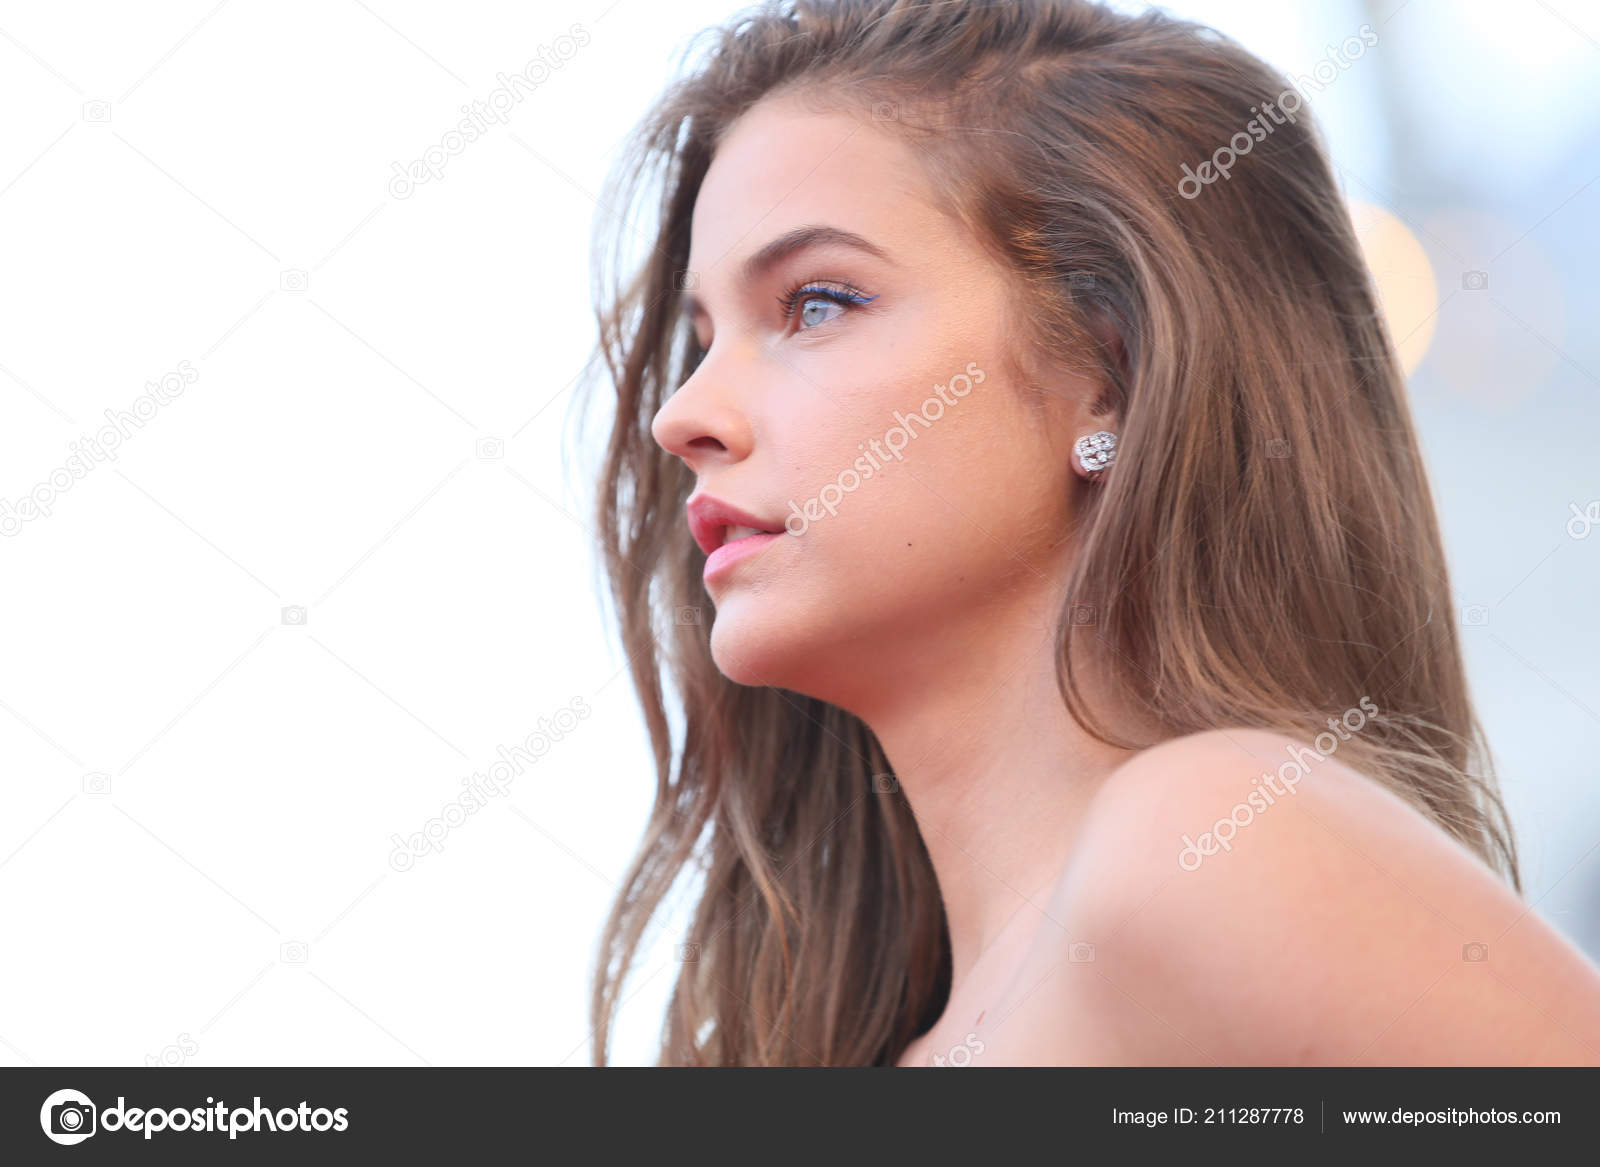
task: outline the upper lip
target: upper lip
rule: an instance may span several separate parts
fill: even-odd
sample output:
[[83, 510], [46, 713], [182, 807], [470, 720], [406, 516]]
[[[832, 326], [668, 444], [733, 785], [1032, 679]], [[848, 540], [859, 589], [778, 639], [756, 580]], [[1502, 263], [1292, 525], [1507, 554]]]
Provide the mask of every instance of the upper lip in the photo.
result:
[[761, 532], [776, 533], [780, 527], [709, 495], [699, 494], [690, 499], [686, 505], [689, 526], [696, 542], [707, 555], [723, 545], [724, 529], [731, 526], [749, 527]]

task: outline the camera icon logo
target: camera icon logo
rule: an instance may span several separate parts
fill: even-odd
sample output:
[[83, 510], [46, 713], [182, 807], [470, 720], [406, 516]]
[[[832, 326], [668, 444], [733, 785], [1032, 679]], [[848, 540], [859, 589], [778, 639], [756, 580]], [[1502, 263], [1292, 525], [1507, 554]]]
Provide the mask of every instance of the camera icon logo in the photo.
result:
[[281, 608], [281, 623], [286, 625], [304, 626], [307, 622], [307, 611], [305, 607], [300, 605], [292, 605]]
[[678, 291], [696, 290], [699, 286], [699, 277], [698, 272], [691, 270], [683, 270], [675, 273], [675, 286]]
[[1466, 626], [1480, 626], [1487, 625], [1489, 621], [1489, 609], [1482, 605], [1470, 605], [1464, 607], [1462, 611], [1462, 623]]
[[1478, 291], [1487, 290], [1489, 283], [1488, 273], [1480, 270], [1473, 270], [1462, 273], [1462, 289], [1468, 291]]
[[1462, 959], [1466, 962], [1486, 962], [1488, 958], [1488, 946], [1480, 942], [1469, 942], [1464, 945]]
[[296, 294], [303, 293], [308, 290], [309, 280], [308, 273], [300, 269], [287, 269], [280, 273], [280, 289], [285, 292]]
[[1266, 441], [1266, 457], [1276, 459], [1284, 459], [1290, 457], [1290, 445], [1287, 439], [1273, 438]]
[[76, 1090], [64, 1089], [51, 1093], [42, 1104], [40, 1115], [41, 1127], [48, 1138], [61, 1145], [75, 1145], [95, 1134], [97, 1127], [97, 1110], [94, 1103], [84, 1094]]
[[1095, 947], [1092, 943], [1084, 942], [1078, 942], [1071, 945], [1069, 951], [1069, 961], [1075, 963], [1087, 963], [1095, 961]]
[[304, 942], [284, 942], [280, 946], [280, 962], [297, 964], [306, 962], [308, 955], [308, 945]]
[[495, 460], [503, 457], [504, 445], [501, 439], [491, 437], [479, 439], [476, 444], [476, 457], [481, 460]]
[[696, 943], [685, 943], [678, 946], [677, 959], [681, 962], [697, 962], [700, 958], [700, 945]]
[[106, 123], [111, 121], [112, 113], [111, 102], [101, 99], [95, 99], [84, 103], [82, 110], [82, 118], [85, 122], [98, 123]]
[[1097, 608], [1094, 604], [1074, 603], [1071, 608], [1070, 616], [1071, 624], [1075, 626], [1094, 626], [1097, 622]]
[[895, 793], [900, 788], [897, 780], [892, 773], [879, 773], [872, 776], [872, 788], [876, 793], [885, 794]]
[[105, 796], [111, 794], [111, 776], [103, 772], [93, 772], [84, 776], [82, 782], [82, 790], [84, 794], [95, 796]]

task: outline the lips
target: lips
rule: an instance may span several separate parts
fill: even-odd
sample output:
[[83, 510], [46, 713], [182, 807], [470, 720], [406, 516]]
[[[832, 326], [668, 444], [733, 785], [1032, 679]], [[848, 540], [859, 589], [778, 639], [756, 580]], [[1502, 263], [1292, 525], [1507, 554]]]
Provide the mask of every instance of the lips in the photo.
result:
[[764, 519], [707, 495], [697, 495], [689, 501], [686, 508], [691, 531], [697, 543], [708, 555], [702, 575], [708, 586], [737, 562], [757, 553], [781, 538], [784, 524]]
[[775, 534], [783, 530], [783, 522], [773, 522], [742, 510], [711, 496], [702, 494], [690, 499], [686, 507], [689, 525], [695, 541], [708, 556], [727, 544], [768, 534]]

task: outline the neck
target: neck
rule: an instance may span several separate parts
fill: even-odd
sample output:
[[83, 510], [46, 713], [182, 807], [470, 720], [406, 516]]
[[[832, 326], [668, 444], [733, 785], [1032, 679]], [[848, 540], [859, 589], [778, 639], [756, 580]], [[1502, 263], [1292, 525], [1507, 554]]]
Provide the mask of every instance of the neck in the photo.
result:
[[922, 638], [912, 651], [917, 659], [897, 661], [893, 681], [877, 687], [877, 698], [854, 710], [873, 730], [890, 761], [900, 793], [909, 800], [936, 874], [950, 932], [954, 994], [990, 945], [1019, 929], [1062, 928], [1045, 916], [1049, 891], [1068, 862], [1084, 809], [1106, 775], [1131, 753], [1095, 740], [1070, 717], [1057, 687], [1054, 646], [1059, 599], [1043, 595], [1035, 602], [983, 613], [966, 632], [947, 625], [936, 638]]

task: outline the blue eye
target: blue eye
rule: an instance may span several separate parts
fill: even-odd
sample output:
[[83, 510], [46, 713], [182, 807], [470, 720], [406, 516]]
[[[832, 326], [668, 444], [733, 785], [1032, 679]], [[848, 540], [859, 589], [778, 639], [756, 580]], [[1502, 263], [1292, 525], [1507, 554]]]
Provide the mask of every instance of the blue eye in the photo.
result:
[[802, 327], [812, 327], [844, 312], [844, 306], [837, 301], [819, 296], [807, 296], [802, 299], [799, 311]]
[[791, 319], [799, 308], [800, 330], [815, 327], [835, 318], [850, 309], [870, 303], [877, 296], [867, 296], [845, 284], [834, 287], [813, 284], [804, 284], [791, 289], [779, 298], [785, 320]]

